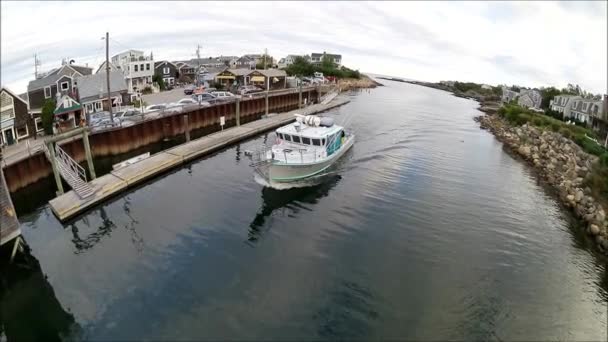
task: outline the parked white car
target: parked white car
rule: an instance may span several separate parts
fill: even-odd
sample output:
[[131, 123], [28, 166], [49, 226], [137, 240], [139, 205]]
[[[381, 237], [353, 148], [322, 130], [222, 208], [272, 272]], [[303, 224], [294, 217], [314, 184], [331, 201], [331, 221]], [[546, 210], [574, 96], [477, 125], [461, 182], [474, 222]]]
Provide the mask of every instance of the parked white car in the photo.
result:
[[184, 105], [194, 104], [198, 104], [199, 103], [191, 98], [183, 98], [177, 102], [177, 104]]
[[154, 104], [156, 105], [151, 105], [146, 107], [146, 112], [155, 111], [163, 110], [168, 106], [165, 104]]
[[214, 91], [210, 93], [214, 95], [218, 98], [221, 99], [228, 99], [233, 98], [236, 96], [230, 92], [224, 91]]

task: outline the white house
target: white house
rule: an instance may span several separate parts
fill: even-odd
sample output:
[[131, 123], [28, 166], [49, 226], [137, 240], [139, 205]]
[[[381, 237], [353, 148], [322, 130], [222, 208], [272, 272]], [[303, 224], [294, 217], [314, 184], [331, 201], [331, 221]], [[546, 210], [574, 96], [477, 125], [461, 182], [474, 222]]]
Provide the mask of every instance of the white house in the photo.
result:
[[152, 86], [152, 78], [154, 74], [154, 62], [152, 53], [147, 57], [142, 51], [136, 50], [128, 50], [112, 57], [111, 62], [114, 65], [122, 71], [126, 80], [129, 93], [133, 93], [138, 90], [142, 90], [148, 86]]
[[504, 86], [502, 88], [502, 96], [501, 100], [503, 103], [507, 103], [510, 102], [519, 96], [519, 93], [516, 92], [511, 90]]
[[322, 61], [324, 56], [328, 56], [337, 66], [341, 66], [342, 62], [341, 55], [337, 54], [329, 54], [325, 52], [321, 53], [312, 53], [311, 56], [311, 62], [314, 64], [320, 64]]
[[554, 97], [554, 99], [550, 101], [550, 109], [557, 112], [562, 113], [563, 118], [567, 118], [571, 117], [571, 111], [573, 107], [573, 103], [577, 100], [583, 99], [579, 96], [571, 95], [559, 95]]
[[487, 84], [482, 84], [481, 87], [481, 89], [492, 90], [492, 86]]
[[285, 68], [294, 63], [296, 58], [298, 57], [302, 57], [307, 60], [310, 61], [310, 57], [307, 55], [288, 55], [287, 57], [281, 58], [277, 64], [278, 68]]

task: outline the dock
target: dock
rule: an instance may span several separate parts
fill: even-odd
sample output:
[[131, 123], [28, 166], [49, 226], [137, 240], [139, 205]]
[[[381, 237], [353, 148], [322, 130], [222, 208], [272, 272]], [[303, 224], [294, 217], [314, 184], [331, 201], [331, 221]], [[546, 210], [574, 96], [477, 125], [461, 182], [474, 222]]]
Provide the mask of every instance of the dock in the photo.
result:
[[20, 226], [8, 189], [4, 175], [4, 173], [0, 167], [0, 233], [0, 246], [1, 246], [11, 241], [21, 235]]
[[339, 97], [326, 104], [315, 104], [296, 110], [271, 116], [245, 124], [226, 129], [177, 146], [158, 153], [148, 158], [92, 180], [89, 184], [94, 190], [94, 195], [82, 198], [72, 190], [50, 201], [49, 203], [53, 212], [60, 221], [64, 221], [84, 212], [114, 195], [143, 181], [183, 164], [235, 143], [289, 123], [295, 120], [295, 113], [306, 115], [316, 114], [345, 104], [351, 101], [346, 98]]

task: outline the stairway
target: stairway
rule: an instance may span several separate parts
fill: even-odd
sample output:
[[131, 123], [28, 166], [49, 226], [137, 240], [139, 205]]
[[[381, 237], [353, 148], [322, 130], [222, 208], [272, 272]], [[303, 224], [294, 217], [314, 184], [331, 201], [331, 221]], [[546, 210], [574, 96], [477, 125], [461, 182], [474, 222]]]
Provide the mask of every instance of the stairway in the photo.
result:
[[[55, 159], [57, 167], [62, 177], [76, 193], [81, 198], [86, 198], [96, 193], [88, 182], [87, 183], [85, 170], [77, 163], [62, 149], [57, 145], [55, 145]], [[50, 161], [50, 154], [45, 144], [45, 154]]]

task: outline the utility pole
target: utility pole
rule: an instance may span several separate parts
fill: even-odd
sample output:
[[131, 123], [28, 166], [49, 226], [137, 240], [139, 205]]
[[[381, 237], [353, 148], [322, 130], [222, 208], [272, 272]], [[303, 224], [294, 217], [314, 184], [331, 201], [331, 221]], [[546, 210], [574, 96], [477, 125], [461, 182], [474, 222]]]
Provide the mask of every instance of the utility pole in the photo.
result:
[[264, 58], [264, 70], [265, 70], [267, 69], [266, 64], [267, 49], [265, 47]]
[[114, 124], [112, 106], [111, 96], [110, 79], [110, 74], [109, 53], [109, 32], [106, 32], [106, 38], [105, 36], [106, 44], [106, 65], [107, 87], [107, 94], [109, 109], [110, 116], [110, 120], [112, 125]]
[[196, 82], [195, 82], [197, 86], [201, 85], [199, 84], [200, 66], [200, 43], [199, 45], [198, 43], [196, 52], [197, 58], [197, 65], [198, 63], [196, 77]]
[[34, 60], [35, 68], [35, 79], [38, 79], [38, 68], [40, 65], [40, 61], [37, 56], [37, 54], [34, 54], [34, 56], [35, 62]]

